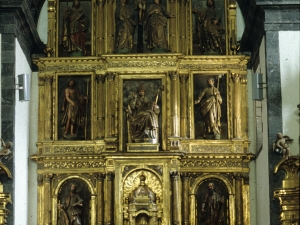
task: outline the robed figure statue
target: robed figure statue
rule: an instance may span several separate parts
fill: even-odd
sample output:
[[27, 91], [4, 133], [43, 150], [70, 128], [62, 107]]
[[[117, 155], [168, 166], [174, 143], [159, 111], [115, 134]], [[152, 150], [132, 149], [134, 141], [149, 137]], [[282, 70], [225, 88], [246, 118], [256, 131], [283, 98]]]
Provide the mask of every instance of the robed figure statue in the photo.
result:
[[129, 130], [129, 135], [133, 142], [144, 142], [157, 143], [158, 135], [158, 120], [157, 116], [159, 115], [160, 111], [159, 107], [157, 104], [157, 97], [155, 101], [149, 101], [145, 95], [145, 88], [144, 84], [140, 84], [137, 89], [138, 94], [133, 93], [132, 92], [128, 98], [127, 115], [127, 119]]

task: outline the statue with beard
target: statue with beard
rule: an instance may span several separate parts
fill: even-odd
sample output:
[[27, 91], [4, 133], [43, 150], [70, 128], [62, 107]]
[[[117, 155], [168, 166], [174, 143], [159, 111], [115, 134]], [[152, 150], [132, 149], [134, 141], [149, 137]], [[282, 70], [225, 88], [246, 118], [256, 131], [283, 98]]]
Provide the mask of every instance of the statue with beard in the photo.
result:
[[218, 88], [214, 87], [214, 80], [215, 79], [211, 78], [207, 80], [208, 87], [206, 88], [199, 94], [198, 98], [195, 102], [195, 104], [199, 104], [200, 102], [200, 111], [205, 123], [205, 127], [204, 136], [205, 138], [209, 138], [211, 136], [215, 138], [216, 139], [220, 139], [221, 127], [220, 116], [221, 118], [221, 110], [222, 98], [218, 89]]
[[65, 126], [63, 137], [69, 139], [75, 138], [78, 136], [79, 132], [79, 128], [82, 124], [84, 121], [84, 100], [88, 98], [86, 96], [82, 96], [77, 88], [75, 88], [75, 84], [74, 80], [69, 80], [68, 85], [64, 92], [64, 99], [62, 107], [62, 114], [61, 125]]
[[202, 54], [208, 54], [206, 55], [215, 54], [221, 54], [223, 53], [221, 43], [221, 39], [220, 35], [221, 27], [220, 28], [221, 19], [217, 12], [215, 8], [215, 4], [214, 0], [207, 0], [206, 4], [207, 8], [201, 10], [193, 9], [194, 14], [195, 12], [196, 18], [196, 37], [198, 38], [199, 42], [199, 47]]
[[224, 220], [225, 220], [223, 204], [224, 204], [224, 196], [220, 197], [220, 195], [216, 192], [215, 191], [215, 184], [211, 182], [208, 185], [208, 192], [203, 199], [201, 207], [201, 225], [220, 225], [224, 224]]
[[82, 210], [83, 204], [83, 200], [79, 195], [77, 192], [77, 188], [76, 184], [72, 183], [70, 189], [70, 193], [64, 198], [62, 203], [58, 207], [61, 211], [60, 224], [63, 225], [82, 225], [81, 221]]

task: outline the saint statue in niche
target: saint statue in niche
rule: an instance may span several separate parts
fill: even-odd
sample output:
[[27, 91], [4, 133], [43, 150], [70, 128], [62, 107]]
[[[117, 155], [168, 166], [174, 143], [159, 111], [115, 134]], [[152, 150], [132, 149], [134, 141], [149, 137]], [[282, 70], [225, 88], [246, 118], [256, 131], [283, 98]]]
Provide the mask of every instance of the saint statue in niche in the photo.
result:
[[204, 137], [207, 138], [220, 139], [221, 129], [221, 110], [222, 98], [218, 89], [219, 88], [214, 86], [214, 79], [210, 77], [207, 81], [208, 88], [207, 86], [198, 96], [197, 100], [195, 100], [195, 104], [200, 104], [200, 112], [205, 124]]
[[67, 6], [64, 12], [63, 25], [63, 33], [62, 42], [64, 49], [69, 55], [70, 56], [82, 56], [86, 55], [87, 51], [86, 50], [86, 32], [88, 28], [89, 22], [87, 17], [85, 13], [81, 7], [80, 2], [79, 0], [75, 0], [73, 3], [72, 8], [70, 8]]
[[130, 7], [127, 3], [128, 0], [121, 0], [121, 5], [117, 9], [115, 14], [116, 18], [117, 35], [116, 44], [116, 53], [131, 53], [133, 50], [134, 32], [136, 24], [135, 20], [134, 19], [134, 13], [133, 8]]
[[89, 79], [86, 79], [87, 83], [86, 84], [86, 88], [87, 94], [83, 95], [81, 90], [76, 86], [75, 79], [69, 79], [67, 82], [67, 86], [62, 92], [63, 97], [61, 105], [61, 112], [60, 121], [61, 125], [64, 129], [62, 136], [62, 138], [70, 140], [87, 139], [88, 113], [88, 91]]
[[58, 207], [58, 223], [56, 224], [63, 225], [85, 225], [89, 224], [90, 214], [89, 210], [90, 208], [90, 197], [91, 195], [88, 188], [87, 184], [86, 184], [78, 179], [72, 179], [63, 184], [59, 191], [57, 209]]
[[127, 107], [127, 119], [129, 130], [129, 134], [134, 142], [144, 142], [157, 143], [158, 135], [158, 116], [160, 112], [160, 109], [157, 103], [159, 92], [156, 96], [155, 101], [151, 101], [145, 96], [146, 92], [146, 88], [142, 82], [137, 89], [137, 93], [133, 93], [131, 92], [128, 98]]
[[202, 204], [199, 206], [201, 207], [201, 211], [200, 224], [207, 225], [219, 225], [224, 224], [225, 219], [224, 206], [225, 200], [224, 196], [220, 196], [219, 193], [217, 193], [215, 189], [215, 185], [213, 182], [209, 182], [207, 186], [208, 191], [207, 192], [204, 196], [202, 200]]
[[221, 18], [219, 14], [215, 8], [215, 0], [207, 0], [206, 3], [207, 8], [199, 10], [194, 8], [193, 11], [196, 17], [195, 19], [196, 25], [195, 33], [196, 31], [196, 37], [198, 40], [199, 47], [201, 54], [212, 55], [223, 54], [222, 44], [221, 40], [221, 36], [222, 30], [220, 25], [221, 23]]
[[170, 14], [166, 9], [165, 5], [160, 4], [160, 0], [154, 0], [154, 4], [151, 4], [147, 10], [144, 18], [145, 22], [145, 28], [147, 35], [147, 47], [151, 52], [158, 53], [169, 52], [168, 47], [166, 31], [167, 21], [170, 18], [175, 18], [175, 15]]

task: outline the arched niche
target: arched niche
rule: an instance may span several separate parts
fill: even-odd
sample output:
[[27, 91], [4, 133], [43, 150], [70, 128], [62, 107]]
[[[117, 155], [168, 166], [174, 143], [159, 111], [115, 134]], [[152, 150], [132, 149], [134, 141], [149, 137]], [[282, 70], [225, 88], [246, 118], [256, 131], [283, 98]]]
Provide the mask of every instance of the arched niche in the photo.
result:
[[77, 192], [79, 196], [82, 200], [81, 214], [80, 219], [81, 217], [82, 224], [92, 224], [90, 225], [96, 224], [95, 212], [96, 210], [96, 202], [95, 198], [96, 194], [95, 189], [96, 189], [93, 185], [90, 180], [80, 176], [70, 176], [57, 183], [56, 187], [53, 188], [52, 203], [53, 212], [53, 216], [52, 221], [53, 219], [54, 224], [61, 224], [61, 221], [64, 214], [58, 205], [64, 204], [65, 200], [68, 196], [70, 192], [72, 184], [75, 184], [77, 187]]
[[[234, 218], [235, 213], [234, 192], [234, 187], [226, 177], [219, 175], [215, 175], [205, 174], [207, 175], [197, 177], [191, 187], [190, 192], [190, 217], [191, 225], [200, 225], [200, 218], [201, 212], [200, 214], [201, 209], [199, 205], [202, 202], [203, 198], [208, 191], [208, 183], [215, 183], [215, 190], [220, 196], [220, 197], [224, 196], [224, 204], [223, 204], [225, 212], [224, 219], [224, 224], [229, 225], [235, 225], [235, 216]], [[198, 203], [198, 208], [196, 207]]]

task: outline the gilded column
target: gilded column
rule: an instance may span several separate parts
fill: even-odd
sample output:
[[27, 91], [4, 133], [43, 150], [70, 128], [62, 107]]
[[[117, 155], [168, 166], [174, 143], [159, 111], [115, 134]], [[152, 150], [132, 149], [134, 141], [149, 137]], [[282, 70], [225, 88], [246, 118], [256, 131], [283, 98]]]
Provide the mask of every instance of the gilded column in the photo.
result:
[[55, 36], [56, 24], [56, 20], [55, 16], [56, 12], [55, 2], [56, 1], [50, 0], [48, 2], [48, 37], [47, 42], [46, 49], [44, 50], [47, 55], [47, 57], [53, 56], [53, 53], [58, 53], [57, 49], [55, 52], [56, 46]]
[[44, 175], [44, 200], [43, 198], [44, 204], [44, 216], [43, 214], [44, 220], [44, 225], [50, 225], [51, 223], [51, 189], [51, 175]]
[[[39, 77], [38, 83], [39, 87], [39, 97], [38, 112], [39, 110], [38, 117], [38, 124], [40, 124], [38, 135], [38, 139], [39, 141], [44, 140], [45, 134], [45, 126], [44, 119], [45, 101], [45, 81], [44, 77]], [[43, 76], [42, 72], [41, 74], [40, 72], [40, 76]]]
[[104, 86], [105, 79], [105, 75], [98, 74], [96, 75], [97, 85], [97, 126], [97, 131], [96, 135], [97, 139], [101, 139], [104, 138], [105, 134], [104, 132], [105, 124], [105, 98], [102, 96], [105, 96], [105, 84]]
[[49, 75], [44, 78], [45, 80], [45, 101], [44, 116], [44, 124], [45, 130], [44, 139], [49, 140], [50, 140], [53, 138], [52, 133], [52, 107], [53, 109], [52, 100], [52, 87], [53, 77], [50, 75]]
[[236, 139], [240, 139], [241, 137], [241, 77], [240, 75], [236, 73], [233, 73], [231, 74], [234, 85], [234, 89], [233, 100], [234, 101], [233, 108], [233, 138]]
[[235, 177], [235, 194], [236, 192], [235, 198], [236, 196], [235, 200], [236, 216], [236, 224], [239, 225], [243, 225], [243, 195], [242, 190], [243, 180], [240, 174], [237, 174]]
[[[169, 51], [173, 53], [178, 51], [177, 47], [176, 34], [176, 19], [178, 18], [170, 18], [168, 22], [169, 22], [169, 30], [168, 28], [169, 34]], [[174, 0], [169, 0], [168, 8], [168, 12], [169, 10], [170, 14], [174, 15], [178, 14], [175, 12], [177, 12], [176, 1]]]
[[[105, 42], [104, 44], [105, 36], [105, 28], [104, 23], [99, 23], [99, 22], [95, 24], [96, 28], [96, 33], [97, 37], [96, 44], [96, 56], [98, 56], [105, 53]], [[104, 18], [104, 14], [105, 14], [104, 10], [105, 0], [98, 0], [97, 3], [98, 22], [99, 21], [105, 21]]]
[[187, 119], [187, 102], [186, 87], [186, 83], [188, 78], [188, 74], [182, 74], [180, 75], [181, 87], [180, 104], [180, 114], [181, 118], [180, 123], [180, 136], [184, 138], [187, 138], [187, 126], [188, 128]]
[[174, 71], [170, 71], [169, 74], [171, 81], [171, 136], [174, 137], [179, 137], [179, 115], [178, 117], [179, 111], [178, 103], [179, 95], [178, 75], [179, 77], [178, 72]]
[[115, 102], [114, 83], [114, 79], [116, 75], [115, 73], [107, 73], [106, 77], [107, 77], [107, 99], [107, 104], [108, 102], [107, 109], [108, 120], [107, 122], [106, 137], [111, 137], [115, 136], [114, 128], [115, 122], [114, 123], [115, 115]]
[[106, 198], [105, 207], [105, 225], [113, 225], [114, 223], [114, 201], [114, 173], [113, 173], [110, 172], [106, 174], [107, 180]]
[[43, 218], [44, 213], [43, 208], [44, 210], [44, 203], [43, 198], [44, 200], [44, 194], [43, 179], [43, 175], [39, 174], [38, 174], [37, 178], [38, 188], [37, 186], [38, 203], [38, 213], [37, 218], [38, 224], [44, 224], [44, 216]]
[[181, 213], [180, 206], [179, 189], [179, 182], [178, 175], [179, 177], [178, 171], [172, 171], [170, 172], [172, 184], [172, 217], [173, 215], [172, 221], [172, 225], [177, 225], [181, 224], [180, 221], [180, 217]]
[[187, 23], [188, 25], [187, 18], [187, 0], [179, 0], [179, 14], [180, 18], [178, 19], [179, 23], [179, 33], [180, 37], [179, 42], [179, 52], [183, 53], [181, 54], [186, 54], [188, 53], [187, 49], [188, 45], [187, 32]]
[[226, 41], [228, 47], [226, 50], [226, 54], [229, 53], [229, 55], [236, 55], [237, 48], [236, 31], [236, 0], [229, 0], [228, 3], [227, 14], [228, 12], [228, 20], [227, 18], [228, 23], [227, 28], [228, 38]]
[[107, 3], [107, 15], [110, 15], [106, 17], [107, 21], [107, 53], [113, 53], [114, 47], [114, 37], [115, 19], [114, 14], [115, 16], [114, 9], [114, 0], [108, 0]]
[[189, 216], [190, 216], [189, 209], [189, 174], [187, 173], [181, 173], [182, 187], [182, 224], [185, 225], [190, 225]]
[[97, 225], [103, 225], [104, 223], [104, 182], [105, 174], [101, 173], [99, 173], [97, 177]]

